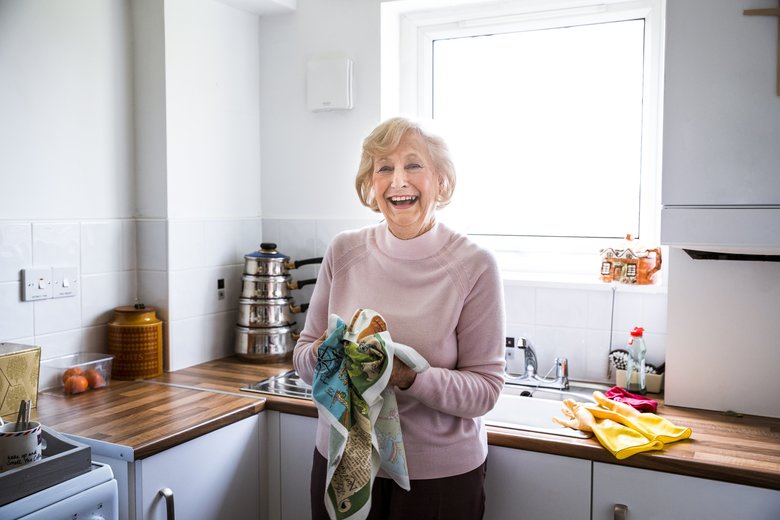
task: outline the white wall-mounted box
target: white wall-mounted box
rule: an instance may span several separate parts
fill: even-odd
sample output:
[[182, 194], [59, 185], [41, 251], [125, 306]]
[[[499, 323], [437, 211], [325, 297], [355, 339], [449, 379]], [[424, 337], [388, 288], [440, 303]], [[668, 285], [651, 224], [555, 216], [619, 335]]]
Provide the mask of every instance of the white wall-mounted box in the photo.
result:
[[307, 63], [307, 108], [313, 112], [339, 110], [348, 110], [353, 108], [352, 83], [352, 74], [353, 64], [351, 59], [347, 58], [316, 59]]

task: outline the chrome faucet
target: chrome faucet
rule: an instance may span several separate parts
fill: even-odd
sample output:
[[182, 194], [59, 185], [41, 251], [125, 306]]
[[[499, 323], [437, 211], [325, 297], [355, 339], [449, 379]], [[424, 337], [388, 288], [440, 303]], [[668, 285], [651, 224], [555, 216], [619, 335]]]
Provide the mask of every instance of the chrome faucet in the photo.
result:
[[521, 337], [518, 346], [524, 353], [524, 372], [520, 376], [506, 372], [505, 375], [506, 383], [516, 385], [538, 388], [551, 388], [559, 390], [569, 390], [568, 364], [568, 359], [564, 357], [555, 358], [555, 366], [548, 371], [548, 375], [554, 368], [555, 372], [555, 379], [548, 379], [537, 375], [538, 364], [535, 351], [529, 340]]

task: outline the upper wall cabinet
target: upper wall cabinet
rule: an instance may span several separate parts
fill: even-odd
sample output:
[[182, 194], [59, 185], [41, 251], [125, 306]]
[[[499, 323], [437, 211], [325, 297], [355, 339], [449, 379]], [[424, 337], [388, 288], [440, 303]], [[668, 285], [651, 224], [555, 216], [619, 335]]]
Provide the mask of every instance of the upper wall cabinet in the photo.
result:
[[780, 99], [775, 92], [777, 57], [777, 20], [771, 17], [743, 16], [742, 11], [756, 6], [748, 0], [692, 0], [685, 2], [667, 2], [664, 104], [662, 243], [670, 245], [705, 249], [763, 250], [780, 249], [780, 113]]
[[297, 9], [297, 0], [216, 0], [244, 11], [255, 13], [259, 15], [269, 15], [289, 13]]

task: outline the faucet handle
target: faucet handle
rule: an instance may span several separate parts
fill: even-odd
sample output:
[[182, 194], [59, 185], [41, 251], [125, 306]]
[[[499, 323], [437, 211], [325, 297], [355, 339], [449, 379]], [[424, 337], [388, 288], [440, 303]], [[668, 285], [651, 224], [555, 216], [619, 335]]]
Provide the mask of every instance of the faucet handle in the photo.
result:
[[560, 357], [555, 359], [556, 374], [556, 378], [568, 378], [568, 359], [565, 357]]
[[521, 338], [521, 343], [524, 354], [524, 367], [532, 366], [534, 372], [538, 370], [538, 364], [536, 354], [534, 349], [530, 341], [525, 338]]

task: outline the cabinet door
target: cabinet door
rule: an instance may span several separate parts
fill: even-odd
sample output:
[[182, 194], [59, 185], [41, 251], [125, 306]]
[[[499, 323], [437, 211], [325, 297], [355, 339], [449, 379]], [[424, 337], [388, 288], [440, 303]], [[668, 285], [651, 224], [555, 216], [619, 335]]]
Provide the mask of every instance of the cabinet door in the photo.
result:
[[[758, 19], [735, 20], [734, 11], [753, 6], [747, 1], [738, 2], [702, 0], [666, 1], [665, 82], [664, 86], [663, 205], [780, 205], [780, 178], [777, 174], [780, 154], [777, 138], [780, 131], [780, 106], [774, 92], [775, 31], [768, 20], [762, 30]], [[704, 9], [710, 18], [721, 22], [696, 24], [696, 29], [692, 31], [691, 22], [700, 18]]]
[[505, 520], [519, 518], [540, 518], [576, 520], [590, 518], [591, 470], [591, 461], [496, 446], [490, 446], [487, 465], [486, 488], [486, 507], [485, 520]]
[[166, 520], [166, 503], [159, 491], [167, 487], [173, 491], [176, 518], [206, 520], [232, 518], [250, 519], [259, 518], [260, 513], [259, 492], [259, 439], [258, 416], [253, 416], [169, 449], [156, 455], [135, 462], [136, 518], [140, 520]]
[[780, 519], [780, 491], [772, 490], [659, 472], [594, 462], [593, 475], [593, 520], [611, 520], [615, 518], [615, 504], [626, 505], [629, 520], [705, 519], [709, 520], [758, 519]]
[[280, 470], [281, 492], [281, 520], [297, 520], [309, 518], [311, 514], [310, 487], [310, 480], [313, 452], [315, 445], [317, 419], [309, 417], [286, 414], [280, 414]]

